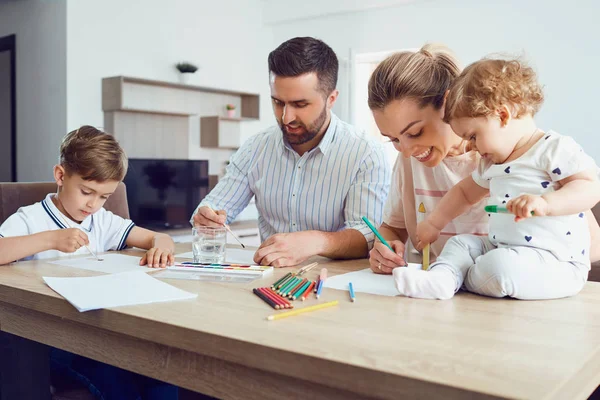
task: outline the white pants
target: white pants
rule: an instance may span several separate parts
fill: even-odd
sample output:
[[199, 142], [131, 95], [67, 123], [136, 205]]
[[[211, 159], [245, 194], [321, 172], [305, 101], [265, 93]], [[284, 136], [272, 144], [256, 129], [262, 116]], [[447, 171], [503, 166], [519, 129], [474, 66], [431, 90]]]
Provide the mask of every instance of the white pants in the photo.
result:
[[514, 247], [502, 246], [497, 247], [486, 237], [471, 235], [457, 235], [448, 241], [440, 255], [430, 268], [444, 268], [453, 272], [457, 283], [456, 292], [462, 287], [471, 292], [493, 297], [510, 297], [527, 300], [561, 298], [577, 294], [586, 282], [590, 265], [577, 262], [560, 261], [549, 251], [523, 246]]

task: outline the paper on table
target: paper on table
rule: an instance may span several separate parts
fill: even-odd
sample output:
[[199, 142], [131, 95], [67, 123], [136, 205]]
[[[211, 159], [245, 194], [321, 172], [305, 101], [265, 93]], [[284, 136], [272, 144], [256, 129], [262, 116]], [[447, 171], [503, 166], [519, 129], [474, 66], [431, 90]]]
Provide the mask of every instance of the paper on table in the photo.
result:
[[106, 273], [114, 273], [134, 271], [142, 271], [146, 272], [151, 271], [154, 269], [139, 265], [140, 257], [129, 256], [121, 254], [102, 254], [103, 261], [99, 261], [93, 257], [75, 258], [65, 258], [53, 261], [51, 263], [70, 267]]
[[262, 277], [262, 274], [258, 273], [242, 274], [230, 274], [201, 272], [173, 270], [170, 269], [164, 270], [153, 275], [154, 277], [162, 279], [170, 279], [193, 280], [231, 283], [248, 283]]
[[[327, 278], [324, 283], [324, 288], [329, 288], [343, 290], [348, 290], [348, 283], [352, 282], [354, 292], [359, 292], [385, 296], [397, 296], [399, 293], [395, 286], [394, 280], [392, 275], [385, 275], [373, 273], [370, 268], [362, 270], [334, 276]], [[421, 269], [421, 264], [409, 263], [407, 268]]]
[[130, 305], [190, 299], [197, 297], [196, 294], [189, 293], [162, 282], [143, 272], [123, 272], [123, 273], [103, 275], [92, 277], [73, 277], [69, 278], [43, 277], [47, 285], [62, 296], [81, 312], [90, 310]]
[[[226, 248], [226, 254], [225, 261], [231, 263], [235, 263], [251, 265], [255, 264], [253, 258], [256, 250], [249, 250], [230, 248]], [[177, 258], [193, 258], [193, 252], [189, 252], [176, 255]]]

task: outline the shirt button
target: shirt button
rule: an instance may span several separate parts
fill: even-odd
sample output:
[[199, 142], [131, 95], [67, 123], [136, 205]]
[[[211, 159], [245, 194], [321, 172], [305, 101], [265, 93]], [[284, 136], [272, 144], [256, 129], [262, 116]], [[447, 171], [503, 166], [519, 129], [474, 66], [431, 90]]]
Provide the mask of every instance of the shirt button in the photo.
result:
[[295, 197], [295, 194], [291, 195], [294, 197]]
[[301, 166], [298, 166], [298, 169], [301, 169]]

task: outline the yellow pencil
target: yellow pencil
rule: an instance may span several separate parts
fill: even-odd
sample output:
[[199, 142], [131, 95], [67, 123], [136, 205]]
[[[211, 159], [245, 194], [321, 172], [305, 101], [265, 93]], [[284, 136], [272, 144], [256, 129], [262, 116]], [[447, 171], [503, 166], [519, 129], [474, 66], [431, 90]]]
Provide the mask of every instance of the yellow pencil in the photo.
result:
[[[428, 244], [423, 248], [422, 255], [422, 269], [426, 271], [429, 267], [430, 259], [430, 244]], [[419, 222], [421, 222], [425, 220], [425, 215], [426, 211], [425, 207], [423, 203], [420, 203], [418, 210], [419, 216]]]
[[340, 303], [336, 300], [337, 301], [333, 301], [312, 306], [294, 310], [273, 315], [268, 316], [266, 320], [274, 320], [284, 318], [291, 316], [321, 309], [337, 305]]

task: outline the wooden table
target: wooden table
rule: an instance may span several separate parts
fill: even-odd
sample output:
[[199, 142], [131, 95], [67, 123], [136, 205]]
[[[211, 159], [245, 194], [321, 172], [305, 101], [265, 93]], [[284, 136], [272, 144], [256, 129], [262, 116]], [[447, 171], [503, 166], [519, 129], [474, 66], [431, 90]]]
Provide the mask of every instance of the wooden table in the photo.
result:
[[[80, 313], [43, 283], [41, 276], [86, 276], [94, 273], [41, 262], [25, 262], [0, 268], [0, 329], [23, 338], [69, 351], [220, 398], [249, 399], [315, 398], [328, 399], [380, 398], [464, 399], [473, 398], [585, 399], [600, 383], [600, 283], [588, 283], [577, 297], [550, 301], [521, 301], [493, 299], [462, 293], [447, 302], [375, 296], [357, 293], [357, 303], [350, 303], [347, 292], [327, 289], [319, 301], [313, 298], [298, 307], [338, 299], [340, 306], [276, 321], [265, 320], [274, 311], [251, 293], [251, 288], [270, 284], [290, 269], [276, 270], [274, 276], [248, 284], [232, 284], [177, 280], [168, 280], [173, 285], [199, 294], [196, 300], [117, 308]], [[367, 260], [332, 262], [321, 259], [331, 275], [366, 268]], [[180, 252], [191, 250], [189, 245], [179, 245]], [[311, 277], [318, 275], [318, 268], [312, 271]]]

